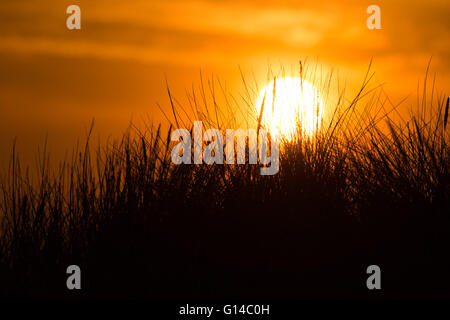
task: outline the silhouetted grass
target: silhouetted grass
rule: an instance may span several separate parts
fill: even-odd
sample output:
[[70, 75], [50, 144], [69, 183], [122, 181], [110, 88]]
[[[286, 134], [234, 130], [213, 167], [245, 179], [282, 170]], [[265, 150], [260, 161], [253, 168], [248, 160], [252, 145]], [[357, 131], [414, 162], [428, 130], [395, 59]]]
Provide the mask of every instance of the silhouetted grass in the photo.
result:
[[[120, 140], [92, 151], [88, 138], [85, 146], [75, 151], [71, 160], [51, 169], [47, 154], [42, 155], [37, 182], [33, 180], [28, 170], [24, 171], [13, 149], [9, 170], [1, 179], [0, 291], [4, 297], [159, 297], [172, 298], [195, 297], [407, 297], [449, 297], [450, 280], [449, 237], [450, 225], [449, 187], [448, 101], [441, 97], [421, 104], [422, 112], [402, 121], [393, 119], [394, 106], [389, 111], [376, 92], [367, 89], [368, 75], [360, 91], [352, 101], [338, 100], [333, 116], [310, 138], [299, 132], [294, 139], [283, 142], [280, 154], [280, 172], [273, 176], [261, 176], [256, 165], [172, 165], [170, 158], [170, 131], [163, 133], [160, 126], [131, 130]], [[193, 119], [203, 120], [206, 127], [228, 128], [234, 114], [207, 103], [203, 83], [200, 95], [192, 94], [190, 107], [181, 108], [169, 92], [175, 126], [191, 128]], [[369, 264], [379, 264], [382, 270], [383, 294], [370, 292], [365, 288], [366, 269]], [[70, 292], [65, 288], [66, 267], [71, 264], [81, 265], [83, 280], [81, 292]], [[373, 93], [373, 99], [361, 106], [368, 93]]]

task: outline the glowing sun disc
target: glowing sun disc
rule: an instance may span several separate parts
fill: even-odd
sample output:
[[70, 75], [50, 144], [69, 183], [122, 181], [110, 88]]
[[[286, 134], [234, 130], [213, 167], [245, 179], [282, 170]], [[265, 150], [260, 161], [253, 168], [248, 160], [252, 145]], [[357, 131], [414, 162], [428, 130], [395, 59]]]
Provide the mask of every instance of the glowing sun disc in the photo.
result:
[[324, 108], [323, 101], [319, 94], [318, 89], [308, 82], [297, 77], [284, 77], [273, 80], [261, 90], [256, 102], [256, 110], [258, 118], [264, 101], [261, 125], [273, 134], [289, 138], [293, 137], [298, 131], [298, 125], [300, 125], [302, 134], [311, 135], [321, 126]]

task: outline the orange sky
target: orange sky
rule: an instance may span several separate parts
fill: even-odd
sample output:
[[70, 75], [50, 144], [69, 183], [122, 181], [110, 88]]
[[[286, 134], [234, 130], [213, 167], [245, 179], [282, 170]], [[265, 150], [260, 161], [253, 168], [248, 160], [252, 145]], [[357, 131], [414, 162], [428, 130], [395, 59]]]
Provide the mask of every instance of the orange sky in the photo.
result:
[[[98, 0], [94, 1], [36, 0], [1, 0], [0, 6], [0, 141], [2, 160], [7, 156], [13, 138], [17, 136], [19, 146], [23, 153], [35, 152], [48, 134], [51, 150], [57, 155], [71, 148], [76, 138], [82, 136], [91, 119], [95, 117], [97, 132], [103, 136], [116, 135], [124, 130], [131, 118], [138, 119], [145, 115], [158, 121], [163, 118], [155, 103], [168, 106], [165, 88], [166, 75], [174, 94], [182, 100], [186, 89], [199, 82], [199, 71], [208, 76], [213, 74], [225, 82], [230, 91], [239, 90], [239, 66], [263, 85], [269, 64], [275, 69], [281, 65], [288, 69], [298, 66], [299, 59], [317, 62], [326, 70], [333, 67], [351, 91], [360, 84], [371, 58], [373, 57], [374, 85], [384, 83], [384, 89], [394, 102], [415, 94], [418, 82], [423, 79], [428, 61], [432, 55], [432, 72], [436, 72], [438, 89], [448, 94], [450, 87], [450, 42], [448, 38], [450, 27], [450, 5], [448, 0], [414, 1], [373, 1], [231, 0]], [[77, 3], [82, 9], [82, 31], [70, 31], [65, 28], [66, 7]], [[366, 8], [372, 4], [380, 5], [382, 30], [368, 30], [366, 26]], [[416, 99], [410, 98], [405, 105], [413, 105]]]

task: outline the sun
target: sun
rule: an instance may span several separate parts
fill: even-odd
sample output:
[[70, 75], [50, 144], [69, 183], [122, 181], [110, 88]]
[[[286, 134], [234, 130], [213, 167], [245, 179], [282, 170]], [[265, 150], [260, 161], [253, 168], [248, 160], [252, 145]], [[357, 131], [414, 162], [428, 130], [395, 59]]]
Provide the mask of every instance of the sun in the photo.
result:
[[261, 107], [263, 107], [261, 121], [261, 125], [267, 129], [272, 134], [289, 139], [299, 132], [299, 126], [303, 135], [312, 135], [321, 125], [323, 116], [324, 108], [323, 100], [320, 95], [318, 89], [310, 83], [297, 77], [286, 77], [282, 78], [276, 78], [262, 89], [256, 101], [256, 110], [258, 117], [261, 115]]

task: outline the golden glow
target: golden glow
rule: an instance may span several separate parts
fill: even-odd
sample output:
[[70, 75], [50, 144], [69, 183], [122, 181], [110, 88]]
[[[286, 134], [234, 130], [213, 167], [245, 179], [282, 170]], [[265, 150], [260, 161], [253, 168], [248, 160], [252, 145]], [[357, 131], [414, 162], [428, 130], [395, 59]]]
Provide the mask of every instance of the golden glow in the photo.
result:
[[323, 101], [319, 94], [319, 90], [310, 83], [297, 77], [286, 77], [284, 78], [278, 78], [271, 82], [262, 89], [256, 102], [256, 110], [259, 118], [262, 105], [264, 104], [263, 112], [261, 120], [261, 125], [275, 135], [291, 138], [296, 132], [300, 123], [302, 133], [306, 135], [312, 135], [321, 125], [323, 116], [324, 106]]

